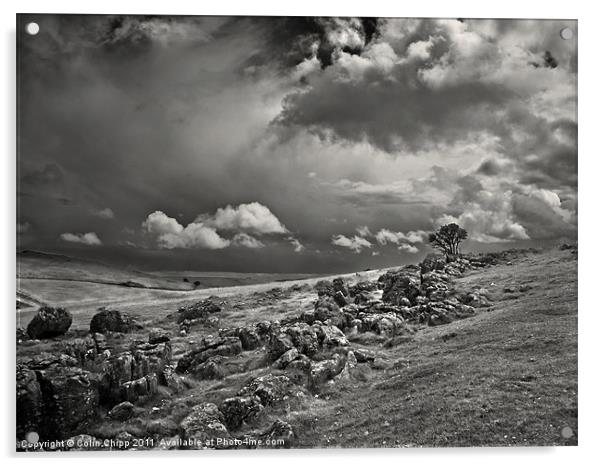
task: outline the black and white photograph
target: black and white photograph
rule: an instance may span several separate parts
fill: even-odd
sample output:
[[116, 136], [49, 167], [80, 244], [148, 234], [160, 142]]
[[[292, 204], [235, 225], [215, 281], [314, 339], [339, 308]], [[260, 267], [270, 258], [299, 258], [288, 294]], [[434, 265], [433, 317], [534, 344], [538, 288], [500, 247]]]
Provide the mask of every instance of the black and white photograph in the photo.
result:
[[577, 324], [578, 290], [577, 19], [508, 19], [317, 16], [219, 16], [19, 13], [16, 17], [16, 452], [104, 451], [114, 454], [136, 451], [317, 449], [576, 446], [579, 442]]

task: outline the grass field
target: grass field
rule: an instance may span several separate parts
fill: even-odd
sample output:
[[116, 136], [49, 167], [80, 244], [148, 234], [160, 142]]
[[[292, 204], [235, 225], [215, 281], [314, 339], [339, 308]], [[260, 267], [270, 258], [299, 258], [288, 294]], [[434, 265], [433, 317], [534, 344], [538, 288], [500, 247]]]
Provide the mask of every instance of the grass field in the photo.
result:
[[[295, 447], [314, 447], [497, 446], [575, 445], [577, 440], [577, 260], [570, 251], [549, 250], [541, 253], [524, 253], [509, 263], [468, 272], [454, 283], [457, 290], [485, 289], [494, 306], [479, 310], [476, 316], [438, 327], [423, 327], [411, 338], [399, 340], [395, 346], [384, 345], [384, 339], [370, 332], [349, 337], [353, 347], [369, 349], [376, 355], [378, 364], [358, 366], [349, 379], [328, 383], [314, 396], [278, 416], [294, 426], [296, 434]], [[45, 302], [64, 305], [75, 314], [73, 326], [66, 336], [84, 333], [96, 308], [104, 304], [129, 312], [147, 325], [170, 326], [165, 318], [180, 306], [212, 294], [223, 296], [225, 304], [218, 325], [229, 327], [299, 315], [305, 309], [312, 309], [316, 295], [312, 287], [318, 278], [191, 291], [128, 288], [112, 284], [23, 278], [19, 282], [20, 292]], [[221, 381], [201, 381], [183, 396], [160, 400], [162, 417], [177, 424], [193, 404], [219, 399], [235, 393], [244, 381], [257, 372], [263, 351], [241, 353], [229, 362], [245, 368], [244, 373], [232, 375]], [[20, 356], [42, 351], [52, 351], [58, 340], [17, 349]], [[173, 336], [174, 358], [184, 353], [192, 343], [189, 336]], [[347, 280], [375, 280], [382, 270], [346, 275]], [[25, 324], [36, 306], [19, 311]], [[216, 329], [201, 329], [196, 338]], [[147, 422], [141, 418], [137, 428]]]

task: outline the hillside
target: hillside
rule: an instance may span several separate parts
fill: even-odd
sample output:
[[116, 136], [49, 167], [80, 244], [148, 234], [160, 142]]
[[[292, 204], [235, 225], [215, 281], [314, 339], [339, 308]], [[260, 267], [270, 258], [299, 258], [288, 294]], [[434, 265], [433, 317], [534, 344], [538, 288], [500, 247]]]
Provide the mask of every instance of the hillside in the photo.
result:
[[[577, 262], [574, 250], [518, 251], [476, 257], [426, 272], [422, 284], [417, 284], [418, 268], [411, 265], [384, 275], [377, 286], [378, 271], [346, 276], [340, 281], [306, 280], [222, 289], [219, 296], [190, 305], [207, 294], [186, 297], [162, 295], [157, 303], [132, 302], [127, 309], [143, 325], [127, 334], [108, 334], [102, 341], [89, 337], [74, 346], [75, 337], [85, 338], [90, 314], [75, 313], [72, 328], [63, 336], [43, 341], [23, 341], [16, 350], [23, 371], [49, 366], [58, 378], [66, 369], [55, 359], [58, 353], [81, 361], [79, 346], [96, 348], [99, 354], [76, 365], [91, 379], [105, 359], [113, 365], [125, 351], [144, 359], [149, 350], [159, 357], [158, 387], [155, 373], [142, 375], [145, 390], [132, 397], [127, 393], [89, 407], [80, 418], [64, 420], [65, 436], [85, 433], [97, 439], [148, 437], [151, 448], [169, 448], [171, 441], [218, 438], [229, 439], [228, 448], [259, 447], [249, 439], [274, 447], [348, 447], [564, 445], [577, 443]], [[127, 419], [118, 420], [108, 411], [125, 396], [135, 403]], [[169, 342], [143, 346], [152, 327], [169, 335]], [[348, 294], [341, 308], [331, 303], [340, 299], [336, 292], [342, 285]], [[123, 289], [131, 294], [149, 290]], [[101, 351], [110, 347], [109, 357]]]

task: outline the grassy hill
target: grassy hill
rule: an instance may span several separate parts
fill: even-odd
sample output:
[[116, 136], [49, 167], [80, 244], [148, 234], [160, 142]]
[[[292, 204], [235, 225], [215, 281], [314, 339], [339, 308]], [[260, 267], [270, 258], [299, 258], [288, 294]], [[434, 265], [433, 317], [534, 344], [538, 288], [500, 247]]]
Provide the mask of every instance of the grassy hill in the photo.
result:
[[[574, 251], [550, 250], [542, 252], [520, 252], [505, 262], [467, 272], [453, 281], [457, 292], [479, 290], [488, 296], [492, 307], [480, 308], [474, 316], [436, 327], [422, 325], [410, 336], [387, 338], [371, 332], [348, 334], [351, 350], [372, 352], [375, 362], [359, 365], [346, 377], [336, 378], [282, 411], [265, 410], [261, 418], [245, 427], [256, 433], [277, 418], [291, 424], [295, 432], [294, 447], [504, 446], [569, 445], [577, 444], [577, 261]], [[174, 361], [195, 346], [201, 338], [217, 332], [217, 327], [201, 326], [181, 337], [174, 329], [174, 320], [168, 316], [184, 303], [191, 303], [211, 293], [221, 296], [218, 328], [246, 326], [264, 320], [285, 320], [314, 309], [316, 277], [283, 284], [278, 282], [194, 291], [174, 291], [130, 288], [96, 283], [77, 283], [79, 298], [69, 294], [69, 281], [62, 282], [62, 292], [52, 280], [34, 282], [39, 296], [72, 297], [64, 303], [75, 312], [73, 325], [65, 337], [17, 347], [18, 359], [44, 351], [59, 352], [64, 340], [85, 334], [92, 311], [108, 300], [142, 320], [145, 330], [111, 341], [119, 348], [132, 339], [147, 339], [147, 328], [157, 325], [171, 332]], [[140, 407], [135, 418], [124, 424], [103, 420], [87, 433], [107, 439], [125, 430], [136, 436], [146, 436], [158, 424], [176, 427], [195, 405], [209, 401], [217, 403], [234, 394], [253, 377], [274, 369], [265, 365], [265, 349], [260, 348], [230, 357], [224, 363], [233, 373], [220, 380], [189, 380], [189, 390], [171, 394], [166, 389]], [[361, 280], [376, 280], [381, 270], [343, 276], [350, 283]], [[25, 291], [33, 293], [34, 281], [25, 281]], [[158, 413], [150, 409], [160, 405]]]

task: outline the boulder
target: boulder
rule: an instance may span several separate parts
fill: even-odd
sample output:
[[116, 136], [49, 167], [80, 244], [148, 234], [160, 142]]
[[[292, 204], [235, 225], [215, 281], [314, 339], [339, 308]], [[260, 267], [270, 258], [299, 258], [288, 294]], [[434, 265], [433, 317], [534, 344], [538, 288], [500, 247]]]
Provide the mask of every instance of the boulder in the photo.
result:
[[330, 323], [342, 329], [344, 329], [346, 321], [344, 314], [335, 300], [329, 296], [324, 296], [319, 298], [315, 305], [315, 313], [314, 311], [315, 320], [318, 320], [324, 323]]
[[253, 395], [258, 397], [263, 405], [266, 406], [272, 405], [282, 401], [290, 395], [290, 393], [294, 386], [291, 380], [285, 376], [279, 376], [272, 374], [267, 375], [255, 378], [241, 389], [238, 394], [240, 396], [249, 396]]
[[98, 414], [99, 398], [98, 381], [95, 375], [87, 371], [74, 367], [66, 367], [55, 365], [43, 370], [35, 371], [42, 395], [42, 412], [40, 425], [37, 431], [42, 439], [65, 439], [83, 431], [95, 422]]
[[401, 306], [402, 298], [407, 298], [412, 305], [416, 302], [416, 298], [420, 295], [420, 284], [417, 278], [403, 271], [399, 272], [388, 272], [379, 278], [379, 281], [382, 282], [383, 288], [383, 294], [382, 298], [383, 302]]
[[221, 307], [210, 298], [209, 298], [188, 306], [184, 306], [178, 309], [177, 321], [180, 323], [186, 320], [204, 319], [215, 313], [221, 312]]
[[185, 354], [177, 363], [176, 371], [180, 373], [189, 372], [193, 373], [197, 371], [199, 366], [206, 361], [215, 356], [233, 356], [242, 353], [242, 345], [240, 339], [236, 337], [216, 337], [214, 338], [207, 338], [203, 339], [199, 347]]
[[224, 423], [225, 421], [223, 416], [216, 405], [212, 403], [206, 403], [200, 405], [194, 406], [191, 411], [181, 422], [179, 428], [181, 438], [187, 443], [187, 447], [193, 449], [199, 449], [209, 445], [209, 442], [213, 441], [217, 438], [230, 439], [230, 435]]
[[29, 323], [27, 327], [27, 333], [31, 339], [42, 339], [55, 337], [65, 334], [72, 324], [72, 317], [70, 313], [63, 308], [55, 308], [44, 306], [39, 309], [37, 313]]
[[242, 328], [220, 329], [220, 336], [227, 337], [225, 336], [235, 337], [239, 338], [241, 342], [243, 350], [247, 351], [256, 349], [262, 346], [261, 338], [258, 332], [255, 328], [251, 327], [240, 327]]
[[125, 313], [115, 310], [111, 310], [104, 308], [100, 308], [98, 312], [93, 317], [90, 323], [90, 332], [104, 334], [111, 332], [125, 333], [129, 333], [140, 328], [138, 324]]
[[341, 307], [345, 307], [348, 303], [347, 299], [344, 294], [340, 291], [336, 291], [334, 294], [333, 298], [337, 304]]
[[309, 376], [309, 380], [310, 384], [314, 389], [331, 379], [332, 379], [342, 371], [345, 366], [346, 358], [340, 355], [335, 353], [332, 358], [312, 364], [311, 370]]
[[149, 344], [155, 344], [162, 343], [170, 341], [170, 334], [168, 331], [158, 328], [154, 328], [149, 331], [149, 335], [148, 340]]
[[17, 428], [17, 439], [23, 440], [28, 432], [38, 432], [40, 428], [42, 412], [42, 402], [43, 402], [41, 389], [34, 371], [18, 364], [16, 372], [16, 406]]
[[277, 333], [271, 334], [268, 342], [267, 349], [268, 357], [273, 361], [277, 360], [281, 355], [295, 347], [290, 336], [283, 331], [278, 330]]
[[154, 374], [149, 374], [143, 377], [123, 383], [120, 387], [121, 393], [121, 399], [133, 402], [137, 401], [140, 397], [146, 397], [155, 394], [157, 391], [158, 385], [157, 376]]
[[134, 406], [130, 401], [126, 401], [118, 404], [113, 407], [108, 413], [109, 417], [114, 420], [123, 422], [131, 418], [134, 414]]
[[308, 324], [300, 322], [284, 328], [284, 331], [290, 338], [294, 347], [301, 353], [311, 356], [317, 352], [319, 348], [318, 338], [314, 329]]
[[332, 296], [334, 292], [334, 288], [332, 283], [330, 281], [326, 280], [320, 280], [315, 284], [314, 288], [316, 291], [319, 297], [324, 296]]
[[348, 289], [343, 279], [341, 278], [335, 278], [332, 282], [332, 286], [334, 293], [340, 292], [341, 293], [343, 297], [348, 297], [350, 294]]
[[222, 365], [224, 358], [223, 356], [214, 356], [203, 362], [190, 371], [195, 377], [202, 380], [223, 379], [227, 374]]
[[324, 347], [331, 347], [348, 346], [349, 343], [344, 333], [337, 327], [333, 325], [316, 325], [316, 331], [317, 335], [320, 342]]
[[293, 361], [299, 356], [299, 351], [295, 348], [291, 348], [291, 349], [282, 354], [273, 364], [275, 368], [280, 369], [284, 369], [287, 365]]
[[225, 399], [220, 406], [220, 410], [224, 418], [226, 426], [230, 429], [238, 429], [242, 424], [256, 417], [263, 408], [259, 398], [253, 395], [254, 396], [237, 396]]
[[419, 265], [421, 273], [424, 274], [436, 270], [442, 270], [446, 267], [447, 263], [445, 256], [435, 253], [429, 253], [423, 260]]

